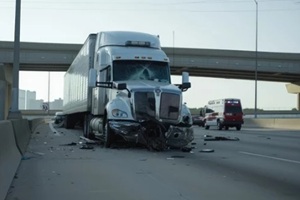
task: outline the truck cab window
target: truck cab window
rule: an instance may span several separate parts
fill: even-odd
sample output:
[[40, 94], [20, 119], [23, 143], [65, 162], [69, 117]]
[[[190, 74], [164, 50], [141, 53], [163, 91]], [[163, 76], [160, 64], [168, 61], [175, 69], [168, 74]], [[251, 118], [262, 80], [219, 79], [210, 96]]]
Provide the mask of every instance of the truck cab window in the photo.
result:
[[160, 82], [165, 82], [170, 83], [170, 78], [169, 74], [170, 74], [168, 63], [164, 62], [150, 61], [142, 61], [122, 60], [117, 60], [119, 61], [114, 61], [113, 66], [113, 80], [115, 81], [136, 80], [156, 80]]

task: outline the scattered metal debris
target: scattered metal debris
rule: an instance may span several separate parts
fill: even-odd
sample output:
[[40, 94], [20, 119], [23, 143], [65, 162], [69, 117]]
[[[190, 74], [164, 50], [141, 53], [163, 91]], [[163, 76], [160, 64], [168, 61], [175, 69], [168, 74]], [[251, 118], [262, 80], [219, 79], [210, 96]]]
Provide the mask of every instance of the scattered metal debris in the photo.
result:
[[59, 145], [62, 146], [76, 146], [78, 144], [74, 142], [71, 142], [71, 143]]
[[239, 138], [236, 137], [232, 138], [228, 136], [229, 137], [222, 136], [218, 136], [204, 135], [204, 141], [239, 141]]
[[91, 144], [96, 144], [96, 141], [89, 139], [83, 136], [80, 136], [80, 139], [87, 141], [85, 142]]
[[192, 147], [182, 147], [181, 150], [183, 152], [190, 152], [192, 149]]
[[215, 151], [212, 149], [202, 149], [198, 152], [209, 153], [211, 153]]
[[85, 145], [87, 144], [83, 145], [79, 148], [81, 149], [85, 149], [90, 150], [94, 149], [94, 147], [89, 145]]

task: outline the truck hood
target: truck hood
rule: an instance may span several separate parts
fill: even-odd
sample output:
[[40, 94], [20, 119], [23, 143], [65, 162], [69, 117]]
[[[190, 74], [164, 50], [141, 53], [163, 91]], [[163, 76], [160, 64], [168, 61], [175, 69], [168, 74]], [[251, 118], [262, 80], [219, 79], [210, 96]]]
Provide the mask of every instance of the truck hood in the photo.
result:
[[133, 81], [119, 82], [122, 83], [126, 83], [127, 85], [127, 89], [130, 91], [147, 90], [153, 90], [158, 88], [162, 90], [163, 91], [169, 91], [177, 93], [181, 93], [181, 90], [176, 86], [167, 82], [163, 82], [147, 80], [131, 80]]

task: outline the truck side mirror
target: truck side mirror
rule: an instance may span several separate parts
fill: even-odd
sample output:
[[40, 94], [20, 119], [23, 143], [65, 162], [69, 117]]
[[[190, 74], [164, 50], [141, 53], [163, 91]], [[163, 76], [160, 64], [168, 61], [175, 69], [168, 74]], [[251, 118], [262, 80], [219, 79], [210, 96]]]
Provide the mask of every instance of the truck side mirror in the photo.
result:
[[91, 69], [89, 70], [88, 81], [88, 87], [92, 87], [92, 88], [96, 87], [97, 77], [97, 70], [95, 69]]
[[191, 83], [189, 81], [189, 73], [187, 72], [182, 72], [182, 81], [181, 88], [184, 92], [185, 91], [189, 88], [191, 87]]
[[127, 84], [125, 83], [119, 83], [118, 85], [117, 83], [117, 88], [118, 90], [122, 90], [127, 89]]

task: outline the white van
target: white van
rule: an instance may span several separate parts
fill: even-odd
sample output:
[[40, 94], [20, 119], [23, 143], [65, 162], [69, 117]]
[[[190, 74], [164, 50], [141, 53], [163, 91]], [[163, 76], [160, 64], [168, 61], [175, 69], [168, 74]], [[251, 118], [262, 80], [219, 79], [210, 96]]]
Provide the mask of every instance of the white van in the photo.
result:
[[204, 125], [205, 129], [209, 129], [211, 125], [212, 126], [216, 126], [221, 131], [224, 127], [226, 131], [227, 130], [231, 127], [235, 127], [237, 131], [238, 130], [241, 130], [242, 124], [244, 123], [243, 116], [241, 101], [240, 99], [230, 98], [224, 98], [226, 99], [213, 100], [209, 101], [207, 105], [202, 109], [200, 111], [200, 115], [204, 117]]

